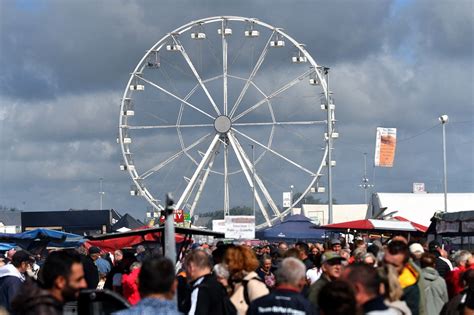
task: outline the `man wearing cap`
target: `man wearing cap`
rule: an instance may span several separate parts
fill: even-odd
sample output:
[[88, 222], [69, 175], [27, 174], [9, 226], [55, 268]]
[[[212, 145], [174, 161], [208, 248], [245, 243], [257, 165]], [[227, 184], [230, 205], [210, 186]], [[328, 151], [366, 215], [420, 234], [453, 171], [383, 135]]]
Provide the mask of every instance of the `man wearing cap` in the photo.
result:
[[20, 250], [13, 255], [10, 263], [0, 268], [0, 305], [6, 308], [11, 313], [11, 303], [25, 279], [25, 274], [27, 270], [31, 265], [35, 261], [27, 252]]
[[99, 274], [98, 269], [95, 262], [100, 256], [100, 248], [94, 246], [89, 248], [89, 254], [82, 257], [82, 261], [84, 272], [84, 274], [88, 289], [96, 289], [99, 282]]
[[423, 246], [419, 243], [412, 243], [409, 247], [410, 254], [413, 261], [417, 266], [420, 266], [420, 260], [424, 252]]
[[341, 248], [342, 250], [341, 241], [337, 238], [335, 238], [330, 241], [331, 246], [331, 250], [336, 253], [339, 254], [340, 254]]
[[332, 281], [339, 278], [341, 276], [343, 268], [342, 265], [342, 261], [345, 261], [345, 259], [335, 252], [331, 251], [326, 251], [321, 257], [321, 268], [323, 273], [320, 277], [315, 283], [310, 286], [308, 297], [309, 301], [314, 305], [317, 306], [318, 304], [319, 293], [323, 286]]
[[429, 243], [429, 252], [434, 254], [436, 257], [435, 268], [438, 272], [441, 277], [445, 278], [448, 273], [453, 270], [453, 266], [451, 262], [446, 258], [442, 256], [446, 255], [447, 257], [447, 254], [441, 246], [439, 242], [435, 240], [434, 240]]

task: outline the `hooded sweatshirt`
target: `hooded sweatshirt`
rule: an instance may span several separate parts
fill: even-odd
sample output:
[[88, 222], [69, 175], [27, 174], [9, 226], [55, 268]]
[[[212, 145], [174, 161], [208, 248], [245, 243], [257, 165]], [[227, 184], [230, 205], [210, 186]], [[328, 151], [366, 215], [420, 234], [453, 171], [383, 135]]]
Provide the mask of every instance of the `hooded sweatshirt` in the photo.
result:
[[17, 268], [11, 264], [8, 264], [0, 268], [0, 305], [4, 307], [11, 312], [11, 302], [17, 293], [21, 285], [25, 280], [25, 276], [19, 272]]
[[436, 269], [430, 267], [422, 268], [422, 275], [424, 280], [425, 288], [425, 296], [426, 300], [427, 314], [439, 314], [444, 305], [444, 304], [448, 302], [448, 295], [446, 283], [444, 279], [440, 277]]

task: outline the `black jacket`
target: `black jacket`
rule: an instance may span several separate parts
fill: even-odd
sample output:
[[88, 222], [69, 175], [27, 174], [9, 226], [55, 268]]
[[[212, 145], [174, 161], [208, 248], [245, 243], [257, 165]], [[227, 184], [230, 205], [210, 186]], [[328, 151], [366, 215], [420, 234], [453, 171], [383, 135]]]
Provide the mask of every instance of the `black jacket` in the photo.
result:
[[97, 267], [92, 259], [88, 256], [82, 256], [81, 259], [83, 266], [84, 272], [84, 276], [87, 284], [87, 288], [90, 289], [96, 289], [99, 282], [99, 273]]
[[277, 287], [274, 291], [268, 295], [262, 297], [255, 300], [251, 303], [246, 315], [263, 314], [269, 315], [274, 314], [290, 314], [303, 312], [304, 314], [311, 315], [317, 314], [314, 306], [298, 292], [288, 289], [280, 287]]
[[[224, 299], [228, 299], [228, 297], [224, 287], [219, 283], [214, 275], [208, 274], [203, 277], [196, 280], [191, 283], [192, 289], [191, 296], [197, 289], [197, 300], [194, 315], [220, 315], [224, 313]], [[193, 310], [193, 302], [191, 298], [190, 311]]]
[[29, 279], [22, 285], [19, 293], [12, 302], [12, 314], [19, 315], [59, 315], [63, 313], [63, 304], [55, 299], [47, 290], [41, 289], [33, 280]]

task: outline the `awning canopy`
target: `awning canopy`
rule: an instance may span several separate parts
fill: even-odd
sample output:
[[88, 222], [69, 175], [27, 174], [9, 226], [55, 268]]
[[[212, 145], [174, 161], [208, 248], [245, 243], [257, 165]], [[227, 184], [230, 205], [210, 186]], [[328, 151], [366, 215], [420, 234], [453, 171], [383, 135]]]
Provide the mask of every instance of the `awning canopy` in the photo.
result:
[[266, 228], [262, 230], [256, 231], [256, 238], [264, 240], [274, 240], [278, 239], [283, 240], [322, 240], [324, 237], [324, 230], [317, 230], [318, 226], [316, 224], [312, 223], [310, 219], [302, 215], [293, 215], [288, 217], [282, 222], [271, 227]]
[[84, 242], [84, 238], [80, 235], [53, 230], [40, 228], [24, 232], [11, 234], [9, 233], [0, 233], [0, 242], [10, 243], [14, 243], [22, 248], [30, 251], [40, 247], [74, 247], [78, 246]]
[[336, 230], [345, 230], [349, 229], [353, 230], [384, 231], [391, 231], [414, 232], [425, 232], [427, 229], [427, 227], [411, 222], [403, 218], [401, 218], [394, 220], [383, 220], [369, 219], [350, 221], [325, 225], [321, 228]]

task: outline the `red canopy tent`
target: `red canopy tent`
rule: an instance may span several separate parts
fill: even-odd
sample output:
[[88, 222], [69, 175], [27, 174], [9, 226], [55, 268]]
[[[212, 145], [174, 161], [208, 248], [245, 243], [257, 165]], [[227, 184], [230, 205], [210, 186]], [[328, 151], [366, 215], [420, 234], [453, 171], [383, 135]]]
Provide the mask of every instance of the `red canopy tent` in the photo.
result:
[[320, 227], [326, 229], [341, 230], [345, 230], [349, 229], [353, 230], [382, 231], [391, 231], [414, 232], [422, 232], [424, 233], [427, 229], [427, 227], [411, 222], [401, 217], [397, 218], [399, 219], [393, 220], [383, 220], [369, 219], [350, 221], [344, 222], [325, 225]]

